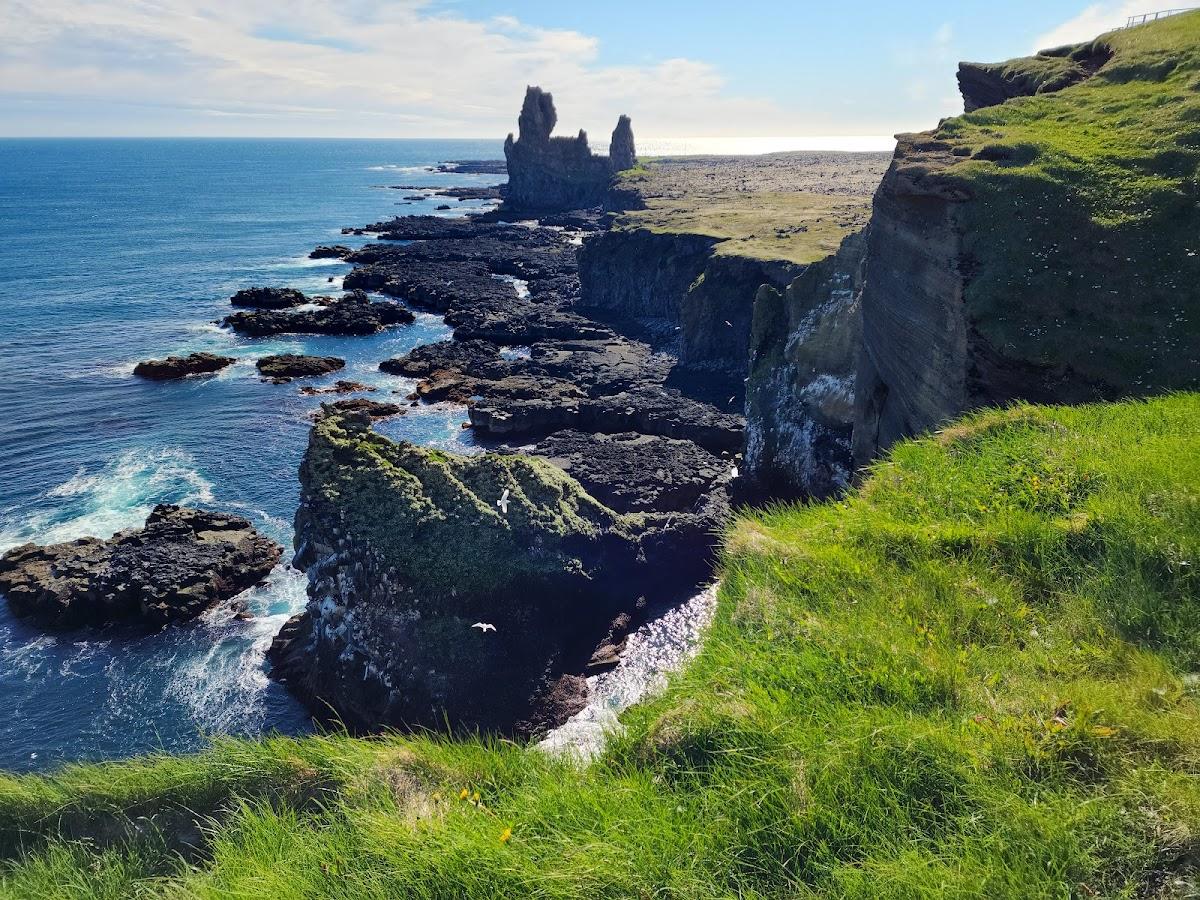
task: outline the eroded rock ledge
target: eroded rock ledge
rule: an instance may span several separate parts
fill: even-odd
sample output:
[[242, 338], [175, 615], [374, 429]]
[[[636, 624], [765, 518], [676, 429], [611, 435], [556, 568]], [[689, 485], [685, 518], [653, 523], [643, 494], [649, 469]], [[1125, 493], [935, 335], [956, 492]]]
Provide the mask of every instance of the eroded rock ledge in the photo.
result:
[[154, 626], [194, 618], [213, 606], [257, 584], [267, 576], [280, 559], [282, 547], [258, 533], [248, 521], [235, 516], [163, 504], [154, 508], [142, 529], [120, 532], [107, 540], [89, 537], [66, 543], [44, 546], [24, 544], [0, 556], [0, 589], [16, 615], [32, 617], [46, 627], [63, 628], [130, 622]]
[[[421, 725], [513, 733], [533, 730], [572, 714], [584, 699], [563, 703], [563, 695], [579, 691], [581, 673], [596, 647], [612, 640], [645, 595], [689, 589], [708, 575], [715, 530], [729, 507], [723, 496], [678, 490], [656, 507], [629, 514], [602, 504], [559, 467], [522, 455], [456, 456], [391, 441], [371, 431], [365, 416], [328, 415], [314, 426], [301, 470], [301, 501], [296, 520], [297, 563], [307, 568], [310, 577], [309, 606], [285, 627], [271, 649], [272, 672], [319, 712], [332, 713], [355, 729]], [[495, 631], [474, 627], [476, 622], [495, 626]]]

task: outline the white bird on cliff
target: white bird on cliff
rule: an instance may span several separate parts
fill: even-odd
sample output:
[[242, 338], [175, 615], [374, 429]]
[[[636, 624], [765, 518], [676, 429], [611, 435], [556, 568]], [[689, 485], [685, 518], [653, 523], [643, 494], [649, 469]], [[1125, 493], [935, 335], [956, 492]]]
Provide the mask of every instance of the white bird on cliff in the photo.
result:
[[489, 623], [477, 622], [470, 627], [480, 629], [482, 634], [490, 631], [495, 632], [497, 629], [493, 624]]
[[509, 489], [505, 488], [500, 499], [495, 503], [501, 510], [502, 514], [506, 515], [509, 501]]

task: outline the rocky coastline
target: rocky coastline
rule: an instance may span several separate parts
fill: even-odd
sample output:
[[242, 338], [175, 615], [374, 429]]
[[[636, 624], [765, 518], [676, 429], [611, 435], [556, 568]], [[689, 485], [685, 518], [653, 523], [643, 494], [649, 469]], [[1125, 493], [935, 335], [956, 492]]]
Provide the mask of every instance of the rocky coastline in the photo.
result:
[[[406, 216], [344, 228], [342, 233], [373, 238], [359, 248], [322, 244], [309, 255], [349, 262], [341, 297], [309, 297], [289, 289], [251, 288], [235, 293], [225, 327], [250, 338], [299, 333], [363, 336], [414, 322], [414, 310], [441, 315], [454, 337], [378, 363], [380, 372], [413, 382], [408, 404], [461, 404], [481, 455], [457, 456], [388, 439], [371, 428], [375, 421], [407, 412], [400, 404], [354, 396], [320, 405], [302, 466], [294, 562], [308, 573], [308, 604], [279, 634], [270, 650], [271, 672], [322, 717], [333, 717], [356, 730], [428, 726], [532, 736], [564, 721], [586, 706], [587, 676], [619, 662], [623, 640], [644, 616], [648, 599], [685, 598], [710, 579], [723, 527], [740, 502], [836, 496], [897, 439], [931, 429], [970, 408], [1018, 400], [1082, 400], [1129, 394], [1131, 385], [1105, 384], [1068, 366], [1041, 363], [1018, 346], [998, 343], [976, 285], [981, 282], [980, 190], [959, 168], [964, 160], [1006, 163], [1020, 150], [955, 141], [952, 127], [900, 138], [895, 154], [822, 154], [636, 162], [631, 123], [622, 116], [606, 157], [592, 155], [586, 137], [552, 138], [558, 116], [549, 93], [530, 87], [503, 164], [455, 162], [460, 171], [507, 171], [501, 207], [473, 217]], [[959, 74], [968, 107], [1059, 89], [1102, 68], [1101, 51], [1084, 47], [1034, 61], [1037, 73], [1062, 70], [1060, 79], [1025, 78], [1019, 60], [997, 68], [965, 65]], [[259, 359], [261, 374], [276, 381], [333, 373], [339, 359], [285, 356]], [[144, 362], [146, 377], [166, 378], [230, 364], [217, 358]], [[341, 382], [304, 393], [359, 393], [364, 386]]]
[[155, 506], [142, 528], [118, 533], [108, 540], [89, 538], [47, 546], [23, 544], [0, 556], [0, 590], [17, 616], [30, 617], [48, 629], [60, 629], [117, 624], [135, 624], [154, 627], [192, 619], [264, 580], [279, 561], [284, 548], [258, 533], [248, 521], [239, 517], [170, 505]]

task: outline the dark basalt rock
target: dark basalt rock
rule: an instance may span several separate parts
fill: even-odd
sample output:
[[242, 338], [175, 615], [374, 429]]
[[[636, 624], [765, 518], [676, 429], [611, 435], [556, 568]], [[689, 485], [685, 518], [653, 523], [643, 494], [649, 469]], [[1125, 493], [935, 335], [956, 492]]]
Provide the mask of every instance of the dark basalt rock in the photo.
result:
[[294, 378], [320, 376], [342, 369], [345, 365], [345, 360], [337, 357], [324, 357], [293, 354], [282, 354], [263, 357], [256, 362], [256, 367], [263, 376], [284, 381]]
[[371, 335], [391, 325], [412, 323], [415, 318], [411, 312], [396, 303], [388, 302], [372, 302], [364, 291], [352, 291], [344, 297], [317, 311], [291, 312], [268, 310], [236, 313], [226, 318], [222, 324], [241, 334], [257, 337], [294, 333], [308, 333], [334, 335]]
[[232, 296], [229, 302], [235, 307], [273, 310], [286, 309], [311, 302], [302, 292], [289, 288], [255, 287], [241, 290]]
[[503, 160], [458, 160], [456, 161], [448, 161], [440, 164], [436, 167], [436, 171], [445, 173], [468, 174], [507, 174], [507, 163]]
[[338, 380], [332, 386], [321, 388], [307, 386], [300, 388], [300, 393], [304, 395], [339, 394], [362, 392], [374, 392], [378, 388], [358, 382], [347, 380]]
[[437, 196], [454, 198], [460, 201], [469, 200], [502, 200], [504, 194], [502, 186], [473, 187], [455, 187], [438, 189], [435, 194]]
[[68, 628], [126, 622], [159, 625], [194, 618], [213, 606], [261, 582], [278, 562], [283, 548], [258, 533], [247, 520], [238, 517], [170, 505], [159, 505], [152, 511], [143, 528], [119, 533], [108, 540], [89, 538], [47, 546], [24, 544], [0, 556], [0, 589], [16, 615], [32, 617], [48, 628]]
[[372, 419], [378, 419], [405, 414], [406, 410], [398, 404], [394, 403], [377, 401], [365, 398], [352, 398], [322, 404], [319, 416], [353, 413], [363, 414]]
[[318, 259], [333, 258], [342, 259], [348, 256], [353, 252], [352, 248], [342, 245], [319, 245], [309, 254], [309, 258], [314, 259]]
[[[578, 702], [546, 703], [546, 691], [563, 676], [581, 673], [620, 615], [635, 610], [644, 594], [667, 598], [685, 593], [708, 574], [717, 522], [715, 510], [623, 515], [598, 502], [562, 470], [537, 459], [495, 454], [461, 457], [390, 441], [370, 431], [364, 417], [330, 416], [316, 423], [301, 470], [301, 504], [296, 518], [297, 562], [307, 568], [310, 579], [308, 608], [282, 631], [269, 653], [273, 673], [322, 715], [331, 711], [355, 731], [421, 725], [507, 733], [553, 725], [578, 708]], [[491, 634], [472, 627], [478, 621], [496, 626]]]
[[617, 512], [699, 512], [712, 503], [725, 509], [724, 488], [731, 479], [732, 464], [689, 441], [636, 433], [598, 434], [563, 429], [531, 445], [505, 445], [499, 450], [537, 456], [562, 469], [578, 481], [595, 498]]
[[617, 151], [613, 158], [591, 154], [586, 133], [582, 131], [574, 138], [550, 136], [558, 120], [551, 95], [538, 87], [529, 86], [519, 118], [518, 138], [508, 135], [505, 150], [509, 178], [505, 191], [506, 204], [516, 210], [566, 210], [586, 208], [602, 204], [616, 172], [635, 163], [632, 131], [628, 117], [622, 116], [613, 135], [611, 147]]
[[205, 352], [197, 352], [184, 357], [170, 356], [161, 360], [149, 360], [138, 363], [134, 369], [134, 375], [152, 380], [170, 380], [182, 378], [190, 375], [209, 374], [220, 371], [236, 362], [236, 358], [227, 357]]

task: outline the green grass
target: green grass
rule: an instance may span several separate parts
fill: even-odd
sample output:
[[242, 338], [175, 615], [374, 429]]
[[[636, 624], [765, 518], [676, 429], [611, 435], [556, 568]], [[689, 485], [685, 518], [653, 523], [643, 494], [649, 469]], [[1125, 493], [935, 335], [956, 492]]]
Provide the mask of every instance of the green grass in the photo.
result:
[[[506, 742], [456, 741], [433, 736], [223, 742], [206, 754], [71, 768], [58, 775], [0, 779], [0, 895], [18, 897], [452, 898], [457, 897], [1183, 897], [1200, 834], [1200, 575], [1200, 395], [1178, 395], [1150, 401], [1070, 408], [1020, 407], [973, 416], [933, 437], [901, 444], [841, 503], [776, 508], [739, 519], [727, 538], [717, 619], [701, 654], [660, 699], [626, 713], [627, 732], [586, 770]], [[163, 808], [192, 810], [201, 823], [199, 847], [181, 855], [170, 833], [113, 824]]]
[[[944, 174], [963, 183], [978, 201], [966, 207], [964, 255], [972, 261], [966, 299], [978, 329], [1008, 355], [1040, 365], [1066, 367], [1096, 385], [1096, 396], [1195, 388], [1200, 370], [1200, 24], [1200, 11], [1101, 36], [1095, 43], [1110, 48], [1114, 56], [1092, 78], [1064, 90], [1011, 101], [943, 122], [934, 136], [962, 156]], [[1037, 80], [1058, 62], [1036, 57], [1007, 63], [1003, 71]]]
[[763, 192], [714, 191], [698, 196], [648, 198], [645, 209], [625, 213], [617, 225], [621, 228], [647, 230], [657, 233], [699, 234], [717, 239], [716, 254], [767, 260], [782, 260], [802, 265], [816, 262], [836, 253], [843, 239], [866, 225], [870, 212], [870, 198], [802, 192]]

